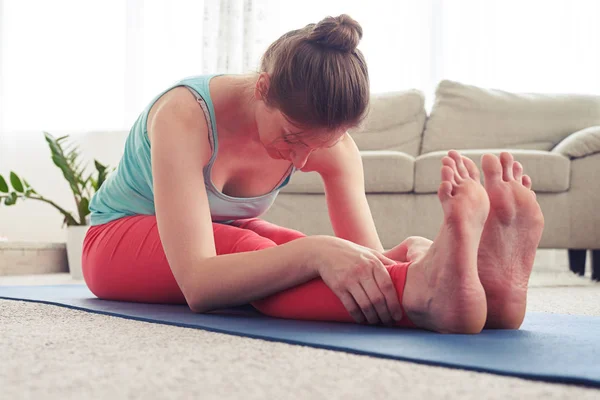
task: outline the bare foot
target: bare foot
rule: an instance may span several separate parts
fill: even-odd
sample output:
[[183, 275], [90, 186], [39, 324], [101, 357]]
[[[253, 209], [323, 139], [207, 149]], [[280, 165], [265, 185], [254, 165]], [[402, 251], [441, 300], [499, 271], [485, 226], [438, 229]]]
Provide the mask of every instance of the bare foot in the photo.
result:
[[[484, 175], [485, 187], [490, 200], [490, 212], [483, 231], [478, 254], [478, 264], [479, 276], [486, 293], [488, 309], [488, 315], [485, 328], [502, 329], [519, 329], [525, 316], [528, 284], [537, 248], [541, 239], [544, 223], [544, 218], [534, 192], [531, 190], [531, 179], [523, 173], [523, 166], [514, 160], [511, 154], [503, 152], [499, 158], [488, 153], [482, 157], [482, 168]], [[470, 171], [477, 170], [476, 165], [470, 160], [463, 157], [464, 162]]]
[[443, 333], [479, 333], [483, 328], [487, 314], [486, 296], [477, 271], [477, 251], [483, 229], [489, 210], [489, 201], [485, 190], [477, 177], [472, 176], [463, 163], [451, 166], [443, 166], [441, 170], [442, 182], [437, 193], [444, 212], [444, 219], [438, 235], [424, 257], [411, 265], [408, 270], [403, 302], [408, 317], [419, 327]]

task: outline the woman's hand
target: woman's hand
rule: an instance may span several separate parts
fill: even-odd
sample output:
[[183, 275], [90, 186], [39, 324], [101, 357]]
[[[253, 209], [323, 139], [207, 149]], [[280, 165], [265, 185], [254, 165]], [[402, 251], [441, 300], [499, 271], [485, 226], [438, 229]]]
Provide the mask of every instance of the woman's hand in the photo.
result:
[[402, 311], [395, 287], [385, 265], [393, 265], [398, 263], [376, 251], [343, 239], [331, 236], [311, 236], [313, 242], [311, 264], [316, 269], [327, 286], [336, 294], [355, 321], [359, 323], [367, 322], [371, 324], [385, 323], [390, 324], [402, 318]]
[[399, 262], [412, 262], [420, 260], [427, 252], [433, 242], [431, 240], [418, 236], [410, 236], [398, 245], [391, 249], [382, 253], [385, 256]]

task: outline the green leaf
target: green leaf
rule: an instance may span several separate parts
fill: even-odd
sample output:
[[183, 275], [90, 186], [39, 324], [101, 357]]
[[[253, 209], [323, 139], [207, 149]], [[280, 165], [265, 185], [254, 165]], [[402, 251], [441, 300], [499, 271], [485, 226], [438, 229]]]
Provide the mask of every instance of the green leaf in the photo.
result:
[[74, 195], [81, 195], [81, 189], [79, 186], [78, 178], [79, 172], [75, 166], [79, 153], [76, 146], [66, 155], [60, 143], [68, 138], [68, 135], [56, 139], [48, 133], [44, 132], [47, 143], [48, 142], [52, 155], [52, 159], [55, 165], [60, 168], [65, 178], [69, 183]]
[[95, 166], [98, 172], [98, 176], [94, 186], [95, 190], [98, 191], [106, 179], [107, 176], [110, 171], [109, 171], [107, 166], [103, 165], [99, 162], [96, 160], [94, 160]]
[[80, 166], [83, 162], [77, 162], [80, 156], [81, 155], [79, 150], [78, 149], [74, 149], [69, 152], [66, 153], [66, 159], [69, 160], [72, 165], [74, 165], [78, 164], [77, 166], [72, 169], [77, 170], [78, 170]]
[[9, 192], [8, 186], [6, 181], [2, 175], [0, 175], [0, 192], [7, 193]]
[[49, 145], [52, 154], [60, 154], [61, 152], [60, 148], [54, 137], [50, 134], [46, 132], [44, 132], [45, 138]]
[[80, 225], [74, 218], [70, 212], [63, 212], [64, 219], [63, 221], [64, 225], [69, 226], [70, 226]]
[[85, 223], [85, 218], [89, 213], [90, 215], [89, 205], [89, 201], [87, 198], [83, 197], [80, 202], [79, 205], [79, 215], [82, 223]]
[[108, 167], [102, 164], [96, 160], [94, 160], [94, 163], [96, 168], [100, 173], [104, 172], [107, 168]]
[[10, 174], [10, 180], [11, 184], [16, 191], [23, 194], [24, 190], [23, 185], [20, 178], [19, 178], [17, 174], [11, 171]]
[[80, 193], [79, 189], [77, 185], [77, 180], [72, 170], [65, 159], [59, 155], [53, 155], [52, 159], [55, 165], [60, 168], [63, 173], [63, 175], [69, 184], [74, 194], [78, 194]]
[[86, 166], [86, 163], [77, 159], [73, 160], [72, 165], [74, 165], [73, 170], [74, 171], [77, 178], [82, 179], [82, 175], [84, 174]]
[[25, 193], [26, 195], [33, 194], [37, 194], [37, 193], [25, 179], [23, 179], [23, 182], [25, 186]]
[[10, 195], [10, 197], [5, 198], [4, 202], [6, 206], [10, 206], [16, 204], [18, 197], [16, 192], [11, 192]]

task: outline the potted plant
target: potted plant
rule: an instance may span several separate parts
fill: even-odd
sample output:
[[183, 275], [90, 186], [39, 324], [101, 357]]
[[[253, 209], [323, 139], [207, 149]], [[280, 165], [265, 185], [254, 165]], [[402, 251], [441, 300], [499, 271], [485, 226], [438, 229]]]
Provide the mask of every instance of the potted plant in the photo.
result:
[[20, 200], [31, 199], [44, 202], [56, 208], [64, 217], [63, 226], [67, 226], [67, 255], [70, 273], [73, 278], [82, 279], [81, 264], [81, 258], [84, 238], [89, 226], [89, 203], [93, 195], [101, 186], [112, 169], [94, 159], [95, 172], [87, 174], [86, 169], [87, 165], [81, 161], [79, 148], [68, 141], [69, 135], [57, 138], [44, 131], [45, 138], [49, 146], [53, 162], [62, 172], [70, 187], [74, 197], [77, 210], [74, 214], [49, 199], [37, 193], [27, 181], [11, 170], [8, 182], [0, 173], [0, 205], [10, 206], [15, 204]]

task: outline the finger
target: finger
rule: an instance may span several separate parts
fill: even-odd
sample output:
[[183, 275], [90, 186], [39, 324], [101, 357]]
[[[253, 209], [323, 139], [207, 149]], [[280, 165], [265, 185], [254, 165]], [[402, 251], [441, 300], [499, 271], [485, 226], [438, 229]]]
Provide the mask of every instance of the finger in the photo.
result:
[[396, 263], [401, 262], [407, 262], [407, 254], [409, 246], [408, 243], [409, 239], [406, 239], [398, 245], [389, 250], [384, 252], [383, 255], [395, 261]]
[[360, 283], [357, 283], [347, 288], [354, 299], [354, 301], [358, 304], [359, 308], [369, 324], [376, 324], [381, 322], [376, 311], [373, 306], [368, 296]]
[[356, 323], [360, 324], [365, 323], [366, 319], [364, 315], [359, 306], [354, 299], [351, 293], [346, 290], [339, 293], [335, 293], [351, 316], [355, 321]]
[[[388, 307], [386, 299], [374, 277], [370, 278], [364, 279], [360, 282], [365, 292], [369, 299], [372, 306], [377, 314], [379, 320], [385, 324], [390, 324], [394, 322], [390, 311]], [[382, 269], [385, 271], [385, 268], [381, 268]], [[380, 268], [376, 268], [378, 271]]]
[[378, 286], [385, 298], [386, 304], [392, 318], [396, 321], [401, 321], [403, 314], [399, 298], [394, 284], [388, 271], [385, 269], [375, 269], [374, 276]]
[[373, 250], [371, 250], [372, 254], [374, 254], [383, 264], [384, 265], [394, 265], [398, 263], [398, 261], [396, 261], [382, 254], [377, 251]]

